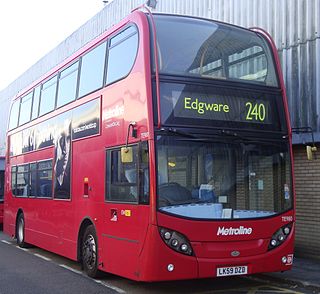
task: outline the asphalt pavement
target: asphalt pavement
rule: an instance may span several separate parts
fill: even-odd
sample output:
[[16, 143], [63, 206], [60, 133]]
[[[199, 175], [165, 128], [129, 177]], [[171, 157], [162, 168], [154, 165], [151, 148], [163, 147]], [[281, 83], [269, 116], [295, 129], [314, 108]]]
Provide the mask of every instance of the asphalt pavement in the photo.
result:
[[298, 257], [294, 258], [293, 266], [292, 270], [284, 272], [270, 273], [262, 274], [262, 276], [267, 277], [271, 279], [276, 280], [281, 283], [282, 282], [292, 284], [297, 284], [304, 287], [313, 288], [315, 293], [320, 293], [320, 259], [310, 259]]
[[[274, 273], [266, 273], [249, 276], [247, 277], [253, 280], [257, 279], [264, 282], [269, 280], [270, 282], [281, 286], [290, 285], [290, 288], [295, 289], [305, 288], [307, 291], [302, 293], [308, 293], [320, 294], [320, 259], [311, 259], [296, 257], [295, 256], [292, 270], [281, 273], [282, 272]], [[13, 256], [18, 260], [5, 260], [7, 256], [2, 256], [0, 263], [1, 267], [6, 267], [3, 272], [6, 274], [0, 276], [0, 285], [3, 284], [4, 279], [12, 274], [15, 280], [18, 274], [20, 273], [22, 280], [30, 278], [30, 273], [21, 272], [23, 268], [28, 268], [32, 267], [32, 263], [29, 259], [25, 267], [16, 267], [15, 264], [21, 264], [22, 260], [19, 256], [22, 252], [16, 251], [15, 247], [9, 247], [6, 249], [13, 251], [14, 249]], [[56, 293], [71, 293], [74, 289], [70, 292], [70, 288], [80, 284], [87, 280], [84, 275], [80, 275], [81, 278], [72, 284], [70, 278], [64, 281], [68, 287], [64, 286], [63, 288], [66, 292], [60, 290]], [[48, 277], [46, 277], [46, 269], [40, 271], [41, 273], [41, 280], [49, 281]], [[90, 282], [88, 286], [81, 285], [81, 290], [84, 290], [86, 294], [88, 289], [87, 287], [94, 287]], [[11, 244], [10, 238], [5, 237], [3, 242], [6, 243]], [[55, 286], [58, 284], [62, 287], [63, 281], [60, 276], [59, 283], [52, 285]], [[1, 286], [0, 289], [0, 294], [5, 293], [17, 293], [15, 292], [2, 292]], [[43, 289], [38, 293], [46, 293]], [[21, 285], [16, 284], [17, 288], [21, 288]], [[92, 293], [98, 293], [96, 288]], [[33, 288], [32, 294], [37, 293]], [[50, 276], [58, 276], [55, 274], [50, 274]], [[104, 289], [103, 293], [108, 293], [105, 289]], [[301, 292], [291, 292], [290, 293], [301, 293]], [[2, 234], [0, 225], [0, 235]], [[11, 286], [10, 290], [14, 290]], [[27, 293], [26, 288], [24, 293]], [[28, 255], [25, 257], [30, 258]], [[50, 265], [44, 265], [48, 267]], [[106, 289], [111, 292], [110, 289]], [[82, 293], [81, 291], [77, 293]]]

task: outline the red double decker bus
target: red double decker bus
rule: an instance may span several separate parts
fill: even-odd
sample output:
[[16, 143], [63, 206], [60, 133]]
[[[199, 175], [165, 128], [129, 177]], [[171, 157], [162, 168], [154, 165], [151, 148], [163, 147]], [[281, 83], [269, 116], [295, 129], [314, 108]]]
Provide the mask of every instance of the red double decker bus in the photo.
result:
[[292, 265], [295, 215], [291, 142], [291, 134], [286, 96], [276, 49], [269, 36], [259, 29], [249, 30], [216, 21], [183, 16], [159, 14], [153, 15], [135, 11], [117, 25], [83, 48], [16, 97], [12, 104], [9, 124], [6, 175], [8, 186], [5, 197], [4, 231], [17, 239], [20, 247], [32, 244], [80, 262], [88, 275], [94, 278], [99, 270], [142, 281], [152, 281], [203, 278], [289, 270]]

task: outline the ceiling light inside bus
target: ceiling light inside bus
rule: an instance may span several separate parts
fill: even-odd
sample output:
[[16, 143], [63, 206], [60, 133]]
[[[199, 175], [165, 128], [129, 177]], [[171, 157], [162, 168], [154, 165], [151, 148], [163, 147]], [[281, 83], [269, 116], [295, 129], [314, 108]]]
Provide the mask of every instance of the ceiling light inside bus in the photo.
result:
[[168, 162], [169, 167], [175, 167], [176, 165], [176, 163], [172, 162]]
[[287, 238], [291, 231], [292, 225], [293, 224], [289, 224], [285, 226], [284, 226], [274, 233], [270, 241], [268, 248], [268, 250], [271, 250], [277, 247], [283, 243]]
[[[193, 251], [190, 243], [185, 236], [180, 233], [164, 228], [159, 227], [159, 229], [162, 239], [166, 244], [168, 246], [172, 249], [180, 253], [188, 255], [193, 255]], [[170, 238], [167, 237], [171, 236], [170, 237]]]

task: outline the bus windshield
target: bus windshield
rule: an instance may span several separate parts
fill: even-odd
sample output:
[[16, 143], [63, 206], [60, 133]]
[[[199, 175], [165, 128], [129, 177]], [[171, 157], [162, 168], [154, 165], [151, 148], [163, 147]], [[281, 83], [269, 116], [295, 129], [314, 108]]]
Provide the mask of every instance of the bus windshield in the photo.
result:
[[155, 19], [158, 47], [159, 72], [163, 74], [169, 74], [217, 79], [232, 80], [241, 80], [242, 82], [255, 83], [270, 86], [277, 87], [278, 83], [275, 71], [273, 59], [269, 48], [265, 40], [254, 32], [230, 25], [212, 21], [187, 17], [180, 17], [164, 15], [155, 15]]
[[225, 142], [210, 140], [198, 140], [177, 135], [173, 136], [161, 136], [157, 137], [158, 201], [158, 207], [160, 211], [183, 217], [199, 219], [232, 219], [259, 218], [279, 214], [292, 208], [292, 195], [289, 147], [287, 143], [281, 142], [244, 141], [240, 142], [236, 140]]

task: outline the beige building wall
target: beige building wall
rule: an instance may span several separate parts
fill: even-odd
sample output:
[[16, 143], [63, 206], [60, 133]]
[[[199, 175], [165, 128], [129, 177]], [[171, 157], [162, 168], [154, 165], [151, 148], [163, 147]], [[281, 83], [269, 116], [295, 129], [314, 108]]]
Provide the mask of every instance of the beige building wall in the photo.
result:
[[315, 155], [315, 159], [311, 161], [307, 161], [306, 151], [304, 146], [294, 146], [294, 167], [296, 186], [296, 235], [295, 250], [297, 255], [320, 259], [320, 145], [317, 145], [319, 151]]

